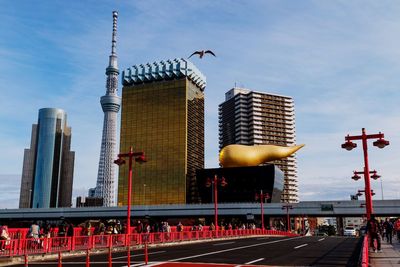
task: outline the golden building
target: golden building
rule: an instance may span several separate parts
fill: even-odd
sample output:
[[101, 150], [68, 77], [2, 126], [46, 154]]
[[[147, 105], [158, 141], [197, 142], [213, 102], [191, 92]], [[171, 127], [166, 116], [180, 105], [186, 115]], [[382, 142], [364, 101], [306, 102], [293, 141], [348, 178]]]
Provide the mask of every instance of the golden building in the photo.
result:
[[[193, 202], [197, 202], [199, 198], [196, 183], [195, 169], [204, 168], [204, 98], [205, 78], [192, 63], [184, 59], [176, 59], [143, 65], [136, 65], [127, 69], [123, 73], [120, 149], [122, 153], [128, 152], [131, 145], [135, 151], [143, 151], [148, 161], [143, 164], [134, 164], [133, 169], [132, 204], [137, 205], [170, 204], [181, 204]], [[128, 181], [128, 164], [120, 166], [118, 182], [118, 205], [127, 205]]]

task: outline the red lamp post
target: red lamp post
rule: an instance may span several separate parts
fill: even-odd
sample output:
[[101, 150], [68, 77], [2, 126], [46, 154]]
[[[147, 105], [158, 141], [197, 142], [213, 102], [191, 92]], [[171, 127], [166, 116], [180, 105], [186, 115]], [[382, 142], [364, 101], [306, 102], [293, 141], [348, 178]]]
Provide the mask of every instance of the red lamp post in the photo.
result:
[[261, 221], [262, 230], [264, 230], [265, 229], [264, 224], [264, 212], [263, 205], [264, 201], [269, 199], [271, 198], [269, 194], [267, 193], [263, 193], [263, 191], [261, 190], [259, 195], [257, 192], [255, 197], [257, 201], [258, 197], [260, 200], [261, 213], [261, 217], [262, 223]]
[[126, 163], [127, 162], [123, 159], [128, 157], [129, 159], [129, 166], [128, 187], [128, 191], [127, 212], [127, 234], [126, 238], [127, 240], [128, 248], [127, 261], [129, 267], [130, 265], [130, 241], [129, 236], [131, 232], [131, 225], [130, 221], [131, 215], [131, 202], [132, 180], [132, 168], [133, 160], [134, 158], [135, 162], [143, 163], [147, 161], [145, 157], [144, 152], [133, 152], [132, 146], [131, 148], [130, 146], [130, 150], [128, 153], [124, 153], [118, 154], [118, 159], [113, 162], [119, 166], [120, 166]]
[[282, 210], [286, 209], [287, 225], [287, 231], [290, 232], [291, 230], [290, 222], [289, 209], [293, 209], [293, 206], [291, 205], [283, 205], [282, 208]]
[[[357, 144], [352, 142], [352, 140], [362, 140], [364, 156], [364, 170], [363, 175], [364, 173], [365, 190], [367, 218], [369, 220], [373, 211], [373, 207], [371, 194], [370, 179], [370, 174], [368, 162], [367, 139], [379, 139], [372, 143], [379, 148], [383, 148], [390, 143], [384, 139], [384, 135], [383, 133], [367, 135], [364, 128], [362, 128], [362, 135], [354, 136], [347, 135], [345, 138], [345, 143], [342, 144], [341, 147], [349, 151], [358, 146]], [[359, 180], [357, 176], [352, 176]]]
[[223, 187], [227, 185], [227, 183], [224, 177], [223, 177], [220, 179], [219, 180], [217, 175], [214, 175], [214, 177], [212, 180], [209, 178], [207, 178], [206, 185], [206, 187], [211, 187], [209, 186], [213, 185], [214, 199], [214, 215], [216, 235], [217, 237], [218, 233], [218, 200], [217, 195], [218, 189], [217, 191], [218, 183]]

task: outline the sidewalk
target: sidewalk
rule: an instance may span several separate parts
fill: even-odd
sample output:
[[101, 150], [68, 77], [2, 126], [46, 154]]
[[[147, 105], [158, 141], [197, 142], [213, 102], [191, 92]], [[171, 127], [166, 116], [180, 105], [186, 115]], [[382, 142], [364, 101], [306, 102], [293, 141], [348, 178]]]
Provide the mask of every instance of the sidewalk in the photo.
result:
[[395, 266], [400, 267], [400, 245], [399, 241], [395, 238], [393, 238], [393, 244], [390, 244], [385, 241], [382, 241], [382, 253], [378, 253], [370, 252], [369, 254], [370, 262], [370, 266], [375, 267], [384, 267]]

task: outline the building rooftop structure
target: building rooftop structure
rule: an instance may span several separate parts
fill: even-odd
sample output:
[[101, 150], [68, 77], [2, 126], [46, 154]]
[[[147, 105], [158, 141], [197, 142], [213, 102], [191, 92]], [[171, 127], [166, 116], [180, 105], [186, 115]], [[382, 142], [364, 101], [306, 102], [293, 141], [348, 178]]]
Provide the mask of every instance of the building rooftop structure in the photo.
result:
[[180, 78], [185, 76], [195, 84], [203, 90], [206, 86], [206, 78], [197, 68], [194, 64], [187, 60], [182, 58], [178, 58], [170, 60], [161, 61], [150, 63], [135, 65], [126, 69], [122, 73], [122, 81], [123, 85], [131, 85], [164, 80], [171, 80], [176, 78]]

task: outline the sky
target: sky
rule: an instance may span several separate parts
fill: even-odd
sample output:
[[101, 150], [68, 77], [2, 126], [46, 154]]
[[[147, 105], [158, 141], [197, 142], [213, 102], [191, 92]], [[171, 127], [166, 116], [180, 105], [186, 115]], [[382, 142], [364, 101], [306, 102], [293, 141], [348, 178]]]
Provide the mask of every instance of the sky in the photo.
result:
[[[316, 200], [345, 200], [364, 187], [362, 180], [351, 181], [352, 170], [363, 170], [363, 158], [361, 143], [351, 153], [340, 148], [346, 134], [359, 135], [363, 126], [369, 134], [383, 132], [390, 145], [384, 149], [378, 149], [369, 141], [369, 166], [382, 175], [383, 199], [400, 199], [400, 175], [398, 171], [400, 140], [400, 93], [398, 89], [400, 82], [400, 1], [340, 1], [210, 0], [77, 1], [17, 0], [13, 1], [0, 1], [0, 140], [0, 208], [17, 208], [19, 195], [24, 149], [30, 147], [31, 125], [37, 123], [38, 109], [47, 107], [62, 108], [68, 113], [68, 125], [72, 127], [72, 149], [75, 153], [73, 197], [86, 194], [88, 189], [96, 184], [103, 118], [99, 97], [105, 94], [105, 73], [111, 48], [112, 10], [119, 10], [117, 42], [118, 63], [121, 70], [137, 64], [189, 56], [194, 50], [211, 49], [218, 56], [191, 60], [207, 78], [207, 87], [205, 91], [205, 155], [206, 167], [218, 167], [218, 105], [224, 101], [226, 92], [235, 85], [262, 92], [292, 96], [295, 102], [297, 144], [307, 145], [297, 153], [298, 167], [299, 196], [301, 201]], [[376, 199], [382, 199], [381, 182], [371, 180]]]

